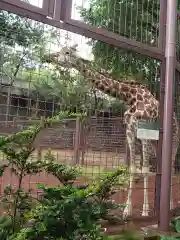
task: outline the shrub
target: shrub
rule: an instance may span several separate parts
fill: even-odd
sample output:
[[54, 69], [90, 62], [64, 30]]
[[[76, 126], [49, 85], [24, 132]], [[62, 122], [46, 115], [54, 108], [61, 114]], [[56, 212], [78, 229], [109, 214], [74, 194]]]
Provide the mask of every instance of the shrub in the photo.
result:
[[[1, 176], [7, 167], [15, 174], [18, 180], [18, 186], [16, 190], [12, 185], [5, 186], [4, 193], [2, 200], [6, 214], [0, 217], [0, 239], [3, 240], [33, 240], [54, 239], [58, 240], [80, 239], [108, 239], [101, 233], [101, 227], [100, 220], [118, 218], [110, 211], [116, 209], [122, 210], [124, 205], [112, 204], [111, 197], [116, 191], [116, 187], [123, 185], [127, 178], [127, 169], [123, 166], [111, 173], [104, 174], [97, 180], [87, 185], [75, 186], [74, 183], [81, 174], [81, 168], [76, 166], [70, 166], [56, 163], [54, 158], [49, 152], [43, 159], [33, 158], [31, 156], [34, 150], [34, 141], [37, 135], [42, 129], [48, 125], [46, 121], [41, 125], [31, 127], [19, 133], [14, 134], [11, 136], [0, 138], [0, 149], [6, 156], [6, 162], [1, 166], [0, 170]], [[37, 199], [33, 198], [30, 191], [26, 192], [22, 189], [22, 181], [25, 176], [36, 174], [44, 170], [58, 179], [59, 183], [58, 186], [53, 186], [37, 185], [42, 191], [41, 196]]]

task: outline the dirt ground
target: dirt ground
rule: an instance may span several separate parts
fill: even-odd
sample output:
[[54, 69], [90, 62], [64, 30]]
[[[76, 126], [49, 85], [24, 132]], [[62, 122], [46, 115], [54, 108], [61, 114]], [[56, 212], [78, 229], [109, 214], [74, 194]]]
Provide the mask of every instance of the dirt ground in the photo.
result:
[[[34, 194], [38, 194], [37, 185], [38, 184], [45, 184], [51, 186], [58, 185], [58, 182], [54, 177], [43, 172], [43, 173], [33, 176], [27, 176], [23, 179], [22, 186], [23, 184], [23, 189], [27, 190], [31, 189], [33, 195]], [[139, 182], [135, 184], [132, 195], [133, 211], [133, 215], [140, 216], [141, 216], [143, 200], [143, 192], [144, 188], [142, 179]], [[4, 174], [4, 175], [0, 180], [0, 194], [3, 194], [3, 190], [6, 185], [9, 184], [16, 188], [17, 186], [17, 179], [15, 175], [11, 174], [11, 172], [7, 169]], [[154, 208], [155, 186], [155, 176], [150, 176], [149, 179], [149, 184], [148, 188], [149, 200], [150, 208], [149, 215], [152, 216], [154, 215]], [[173, 195], [174, 207], [180, 207], [180, 181], [179, 177], [174, 177], [173, 180], [173, 187], [172, 185]], [[126, 201], [127, 195], [127, 191], [123, 191], [119, 190], [112, 198], [117, 203], [125, 203]], [[76, 181], [76, 184], [82, 184], [86, 182], [87, 184], [87, 179], [83, 178], [84, 179], [80, 178], [80, 179]]]

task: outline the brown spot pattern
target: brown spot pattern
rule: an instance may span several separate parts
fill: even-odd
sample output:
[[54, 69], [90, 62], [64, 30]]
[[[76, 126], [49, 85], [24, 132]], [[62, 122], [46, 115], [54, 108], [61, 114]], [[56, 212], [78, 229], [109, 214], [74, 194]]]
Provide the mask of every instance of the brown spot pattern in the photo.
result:
[[136, 109], [136, 107], [134, 106], [130, 108], [129, 112], [131, 113], [135, 113]]
[[143, 102], [138, 102], [136, 103], [137, 109], [138, 110], [144, 110], [145, 108], [145, 106]]
[[85, 64], [77, 60], [77, 64], [83, 68], [83, 72], [95, 86], [97, 88], [103, 92], [113, 97], [120, 98], [120, 97], [130, 105], [129, 113], [137, 119], [145, 119], [147, 118], [156, 116], [158, 113], [158, 108], [156, 105], [157, 103], [153, 96], [146, 87], [141, 84], [134, 81], [121, 83], [117, 81], [112, 79], [108, 76], [106, 76], [97, 72], [93, 74], [93, 71], [87, 69]]
[[144, 94], [144, 90], [140, 89], [139, 88], [137, 92], [142, 95]]
[[128, 92], [126, 94], [125, 92], [126, 99], [129, 100], [130, 99], [132, 95]]
[[123, 84], [122, 82], [121, 86], [120, 91], [125, 92], [127, 92], [131, 89], [130, 88], [127, 84]]
[[137, 100], [142, 101], [143, 101], [143, 99], [142, 95], [138, 94], [137, 95]]
[[131, 100], [130, 98], [129, 104], [132, 105], [134, 105], [135, 101], [136, 103], [136, 98], [134, 96]]
[[135, 88], [132, 88], [132, 90], [131, 88], [129, 92], [133, 95], [136, 95], [137, 91]]

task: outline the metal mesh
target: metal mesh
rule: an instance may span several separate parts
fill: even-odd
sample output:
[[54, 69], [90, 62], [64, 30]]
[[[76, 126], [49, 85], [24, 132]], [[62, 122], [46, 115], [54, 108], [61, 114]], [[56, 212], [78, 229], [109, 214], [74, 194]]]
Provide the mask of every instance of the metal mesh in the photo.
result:
[[[72, 18], [76, 20], [81, 20], [86, 23], [91, 24], [92, 26], [104, 28], [112, 32], [128, 38], [137, 40], [137, 41], [155, 46], [159, 45], [158, 44], [159, 24], [159, 13], [160, 5], [159, 1], [151, 0], [144, 1], [134, 0], [136, 1], [129, 0], [121, 1], [117, 0], [113, 1], [99, 0], [88, 1], [84, 0], [73, 0], [73, 5]], [[80, 9], [79, 15], [75, 9]]]
[[[0, 117], [1, 125], [0, 130], [3, 135], [22, 129], [33, 121], [43, 116], [48, 117], [54, 116], [60, 111], [87, 113], [86, 123], [82, 124], [76, 119], [68, 119], [65, 129], [56, 124], [41, 134], [36, 143], [36, 153], [43, 155], [50, 147], [58, 162], [69, 164], [73, 162], [82, 165], [84, 173], [84, 182], [101, 174], [103, 170], [111, 171], [122, 163], [127, 163], [128, 157], [124, 120], [124, 113], [127, 109], [123, 102], [119, 100], [118, 96], [108, 97], [91, 84], [88, 77], [84, 77], [72, 67], [68, 67], [68, 62], [62, 66], [58, 63], [58, 55], [55, 62], [45, 63], [43, 59], [45, 54], [50, 59], [51, 53], [56, 53], [65, 47], [69, 49], [73, 44], [78, 44], [78, 53], [80, 57], [92, 62], [85, 61], [87, 70], [97, 74], [101, 73], [108, 78], [112, 76], [120, 82], [132, 80], [136, 80], [147, 87], [159, 101], [160, 71], [160, 62], [147, 56], [142, 56], [129, 50], [119, 48], [94, 39], [88, 39], [82, 36], [24, 18], [2, 11], [0, 17], [4, 22], [0, 34], [1, 41], [0, 60], [1, 84]], [[103, 6], [103, 12], [87, 3], [83, 1], [73, 1], [72, 18], [76, 20], [80, 20], [93, 26], [100, 27], [125, 37], [156, 47], [158, 46], [159, 24], [159, 1], [128, 1], [104, 1], [91, 1], [96, 5]], [[135, 184], [132, 195], [133, 215], [142, 215], [143, 192], [144, 188], [143, 178], [139, 178]], [[154, 202], [155, 194], [155, 175], [151, 168], [148, 181], [149, 207], [149, 215], [154, 215], [155, 206]], [[27, 187], [35, 187], [36, 182], [55, 183], [53, 178], [44, 174], [25, 180]], [[142, 149], [138, 140], [136, 146], [136, 159], [137, 165], [142, 163]], [[114, 197], [117, 202], [121, 203], [126, 201], [127, 193], [119, 191]], [[2, 185], [10, 182], [15, 184], [15, 180], [7, 172]], [[156, 173], [156, 161], [152, 153], [150, 160], [152, 167]], [[42, 1], [37, 4], [42, 7]], [[33, 5], [38, 3], [34, 1]]]

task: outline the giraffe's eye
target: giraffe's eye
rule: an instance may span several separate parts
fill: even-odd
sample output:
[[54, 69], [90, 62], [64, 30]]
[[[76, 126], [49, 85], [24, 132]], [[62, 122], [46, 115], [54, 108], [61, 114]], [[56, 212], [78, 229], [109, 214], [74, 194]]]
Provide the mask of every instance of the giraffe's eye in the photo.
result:
[[68, 50], [65, 54], [68, 55], [69, 55], [69, 54]]

